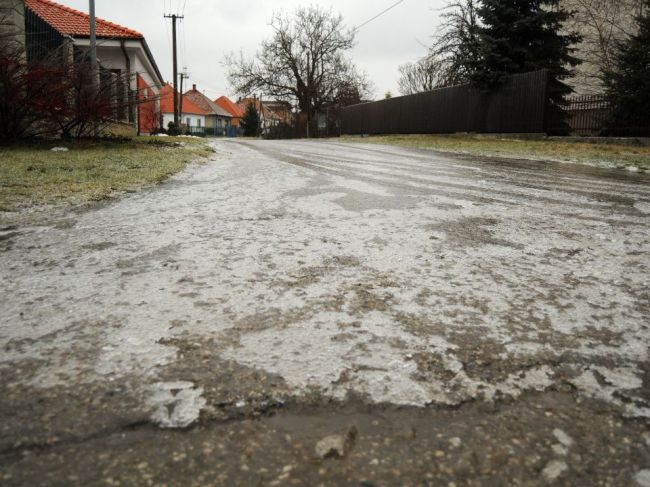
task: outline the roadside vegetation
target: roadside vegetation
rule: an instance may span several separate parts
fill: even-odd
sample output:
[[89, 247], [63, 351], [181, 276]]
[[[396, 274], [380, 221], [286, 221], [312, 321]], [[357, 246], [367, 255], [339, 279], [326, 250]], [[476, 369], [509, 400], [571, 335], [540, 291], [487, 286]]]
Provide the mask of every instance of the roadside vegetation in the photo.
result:
[[574, 142], [555, 139], [527, 140], [500, 138], [476, 135], [396, 135], [361, 137], [345, 136], [343, 140], [379, 144], [386, 144], [413, 148], [430, 149], [445, 152], [468, 154], [491, 157], [582, 163], [601, 166], [632, 167], [650, 170], [650, 147], [608, 143]]
[[[181, 137], [140, 137], [131, 139], [93, 141], [89, 140], [37, 142], [31, 143], [26, 142], [7, 147], [0, 147], [0, 220], [3, 213], [11, 212], [36, 205], [67, 203], [82, 204], [107, 198], [117, 193], [133, 191], [161, 182], [182, 169], [190, 162], [208, 157], [213, 151], [204, 139]], [[68, 151], [52, 151], [56, 147], [65, 147]]]

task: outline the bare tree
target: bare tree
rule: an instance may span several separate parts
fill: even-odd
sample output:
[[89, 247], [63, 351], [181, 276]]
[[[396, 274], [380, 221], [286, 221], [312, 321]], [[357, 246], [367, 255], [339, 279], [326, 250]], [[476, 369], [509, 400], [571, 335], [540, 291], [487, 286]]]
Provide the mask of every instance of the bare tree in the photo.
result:
[[402, 64], [399, 68], [400, 77], [398, 81], [398, 86], [401, 94], [406, 95], [422, 92], [430, 91], [437, 88], [449, 85], [448, 72], [449, 67], [445, 61], [430, 55], [415, 62]]
[[229, 81], [237, 93], [246, 96], [260, 89], [268, 96], [288, 100], [295, 100], [301, 112], [311, 116], [325, 104], [333, 102], [341, 95], [356, 90], [360, 99], [368, 91], [369, 83], [365, 75], [359, 72], [346, 54], [353, 46], [355, 32], [345, 28], [342, 16], [315, 6], [297, 8], [292, 17], [282, 13], [274, 14], [271, 24], [273, 36], [262, 43], [261, 48], [253, 59], [246, 59], [242, 53], [238, 56], [230, 55], [226, 57]]
[[579, 92], [588, 93], [601, 91], [602, 87], [601, 80], [603, 73], [612, 70], [617, 44], [631, 34], [635, 33], [635, 16], [640, 13], [643, 6], [643, 0], [563, 0], [562, 5], [573, 13], [572, 17], [566, 25], [566, 29], [579, 32], [583, 39], [578, 45], [576, 54], [584, 62], [577, 68], [575, 77], [571, 82]]
[[93, 88], [92, 78], [93, 72], [89, 63], [82, 60], [66, 60], [63, 47], [51, 51], [44, 58], [28, 59], [22, 46], [16, 43], [0, 43], [0, 140], [14, 140], [19, 138], [58, 135], [63, 137], [78, 138], [91, 136], [126, 116], [135, 103], [155, 104], [155, 98], [128, 97], [124, 90], [130, 83], [130, 77], [127, 73], [117, 74], [103, 69], [97, 89]]
[[410, 94], [432, 90], [441, 87], [469, 82], [472, 73], [480, 59], [478, 30], [480, 25], [477, 10], [481, 0], [450, 0], [442, 10], [442, 22], [438, 27], [431, 46], [427, 55], [417, 61], [404, 64], [399, 67], [400, 77], [398, 83], [401, 94]]
[[461, 84], [469, 81], [473, 71], [480, 61], [480, 47], [479, 30], [480, 24], [478, 12], [481, 0], [454, 0], [448, 2], [443, 10], [442, 17], [443, 21], [438, 28], [428, 57], [441, 71], [440, 77], [448, 84]]

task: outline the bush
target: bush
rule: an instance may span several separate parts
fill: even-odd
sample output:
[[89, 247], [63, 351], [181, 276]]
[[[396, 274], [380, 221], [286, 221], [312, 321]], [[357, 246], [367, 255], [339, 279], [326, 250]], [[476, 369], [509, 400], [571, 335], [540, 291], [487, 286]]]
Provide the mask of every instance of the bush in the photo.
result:
[[171, 120], [168, 124], [167, 134], [171, 136], [176, 136], [181, 134], [181, 130], [179, 126], [172, 121]]

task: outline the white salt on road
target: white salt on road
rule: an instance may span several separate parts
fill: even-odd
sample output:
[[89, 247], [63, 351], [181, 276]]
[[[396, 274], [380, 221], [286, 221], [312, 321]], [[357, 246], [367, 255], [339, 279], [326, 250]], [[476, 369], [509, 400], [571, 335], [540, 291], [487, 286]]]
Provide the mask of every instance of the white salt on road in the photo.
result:
[[[314, 388], [330, 396], [343, 397], [352, 390], [376, 402], [423, 405], [429, 403], [454, 404], [475, 397], [517, 396], [523, 391], [571, 385], [583, 396], [606, 400], [631, 416], [650, 418], [648, 389], [650, 222], [650, 179], [644, 175], [554, 164], [481, 161], [389, 147], [331, 142], [217, 141], [215, 161], [189, 169], [166, 184], [46, 226], [23, 228], [0, 257], [2, 305], [0, 312], [0, 367], [16, 367], [28, 361], [36, 369], [23, 380], [34, 388], [98, 382], [128, 376], [140, 383], [143, 396], [172, 396], [158, 388], [160, 367], [181, 359], [170, 339], [214, 340], [214, 353], [243, 365], [279, 374], [298, 395]], [[201, 383], [181, 388], [196, 406]]]

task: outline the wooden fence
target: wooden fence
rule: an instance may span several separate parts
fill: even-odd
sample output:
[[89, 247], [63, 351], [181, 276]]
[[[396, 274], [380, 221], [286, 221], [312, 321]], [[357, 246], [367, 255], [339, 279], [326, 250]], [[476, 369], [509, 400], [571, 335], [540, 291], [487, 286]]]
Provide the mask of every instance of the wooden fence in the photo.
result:
[[343, 134], [398, 134], [476, 132], [481, 133], [541, 133], [545, 131], [545, 120], [548, 109], [547, 105], [548, 89], [548, 74], [545, 70], [511, 76], [496, 92], [487, 92], [476, 89], [468, 85], [462, 85], [437, 89], [433, 91], [345, 107], [341, 111], [341, 130]]

